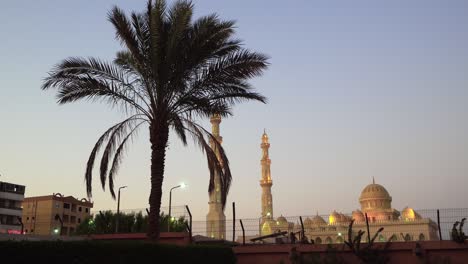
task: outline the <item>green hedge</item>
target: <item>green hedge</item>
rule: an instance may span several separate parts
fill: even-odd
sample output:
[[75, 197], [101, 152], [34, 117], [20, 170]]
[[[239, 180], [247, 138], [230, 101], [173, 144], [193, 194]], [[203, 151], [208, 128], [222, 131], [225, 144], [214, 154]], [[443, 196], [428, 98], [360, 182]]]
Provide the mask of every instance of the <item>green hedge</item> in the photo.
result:
[[228, 264], [237, 262], [232, 249], [228, 247], [212, 246], [179, 246], [159, 244], [137, 241], [86, 241], [74, 242], [46, 241], [34, 242], [30, 241], [14, 242], [7, 242], [0, 242], [0, 255], [1, 263], [30, 263], [63, 264], [67, 263], [80, 264], [87, 264], [96, 263], [103, 264], [107, 263], [112, 264], [129, 263], [133, 264], [148, 263], [201, 263], [205, 264], [214, 263], [224, 263]]

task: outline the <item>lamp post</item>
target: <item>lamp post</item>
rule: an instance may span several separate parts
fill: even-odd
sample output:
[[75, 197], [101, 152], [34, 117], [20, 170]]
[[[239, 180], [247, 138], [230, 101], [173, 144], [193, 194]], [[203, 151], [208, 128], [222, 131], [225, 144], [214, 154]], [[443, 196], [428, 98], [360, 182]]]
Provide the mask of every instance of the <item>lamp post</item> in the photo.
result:
[[170, 223], [172, 219], [171, 218], [171, 210], [172, 194], [172, 190], [175, 189], [180, 188], [184, 188], [186, 187], [185, 183], [182, 183], [178, 185], [173, 187], [170, 189], [169, 206], [168, 223], [168, 227], [167, 229], [169, 233], [170, 229]]
[[118, 189], [118, 202], [117, 207], [116, 224], [116, 229], [115, 233], [118, 233], [119, 229], [119, 225], [120, 211], [120, 193], [121, 189], [127, 188], [127, 186], [123, 186]]

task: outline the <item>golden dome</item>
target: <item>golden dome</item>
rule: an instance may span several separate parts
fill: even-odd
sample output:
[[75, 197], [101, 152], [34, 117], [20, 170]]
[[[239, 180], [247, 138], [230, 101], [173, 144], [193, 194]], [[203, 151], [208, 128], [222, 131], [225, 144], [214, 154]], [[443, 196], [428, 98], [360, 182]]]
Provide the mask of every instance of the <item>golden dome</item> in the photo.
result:
[[281, 215], [281, 216], [277, 218], [277, 223], [281, 225], [286, 224], [288, 224], [288, 222], [286, 218]]
[[422, 218], [416, 211], [409, 207], [406, 207], [402, 210], [401, 215], [404, 221], [405, 220], [411, 220], [420, 219]]
[[374, 178], [372, 184], [367, 185], [363, 190], [359, 198], [359, 201], [361, 205], [361, 209], [364, 211], [375, 209], [391, 209], [391, 203], [392, 199], [388, 192], [382, 185], [376, 184]]
[[313, 224], [313, 222], [308, 216], [303, 222], [303, 223], [305, 226], [309, 226]]
[[373, 183], [366, 186], [361, 193], [361, 195], [359, 199], [360, 201], [364, 200], [375, 199], [382, 199], [391, 200], [392, 199], [387, 190], [381, 185]]
[[334, 211], [330, 214], [329, 218], [329, 222], [330, 224], [334, 224], [338, 222], [339, 222], [341, 217], [339, 213], [335, 211]]

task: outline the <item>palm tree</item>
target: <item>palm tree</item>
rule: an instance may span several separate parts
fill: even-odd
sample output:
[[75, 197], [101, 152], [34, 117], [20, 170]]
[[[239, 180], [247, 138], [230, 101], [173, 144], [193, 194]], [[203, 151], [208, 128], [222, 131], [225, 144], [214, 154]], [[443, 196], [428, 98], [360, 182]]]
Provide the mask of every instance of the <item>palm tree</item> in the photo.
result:
[[[191, 137], [206, 155], [210, 174], [209, 194], [214, 190], [214, 173], [219, 174], [221, 183], [222, 202], [224, 206], [231, 182], [231, 174], [228, 160], [222, 147], [213, 136], [197, 122], [201, 119], [215, 115], [226, 116], [232, 115], [232, 106], [239, 102], [251, 100], [265, 102], [266, 98], [255, 92], [248, 80], [261, 74], [268, 67], [267, 56], [241, 48], [242, 42], [234, 37], [234, 21], [223, 21], [215, 14], [192, 20], [194, 6], [190, 1], [177, 1], [169, 9], [163, 0], [158, 0], [154, 3], [149, 0], [145, 12], [128, 15], [116, 6], [108, 13], [108, 19], [115, 27], [116, 37], [122, 44], [124, 50], [117, 53], [115, 60], [111, 63], [94, 58], [68, 58], [56, 65], [45, 79], [41, 89], [56, 88], [58, 104], [65, 104], [84, 99], [105, 102], [124, 111], [128, 118], [112, 126], [100, 137], [92, 150], [86, 167], [85, 178], [87, 193], [91, 198], [93, 169], [96, 157], [102, 148], [102, 157], [100, 163], [100, 181], [104, 190], [107, 182], [111, 194], [115, 199], [114, 186], [114, 179], [119, 167], [125, 149], [137, 131], [147, 126], [151, 145], [151, 191], [149, 199], [150, 208], [148, 237], [157, 241], [160, 233], [159, 221], [166, 152], [169, 136], [169, 130], [173, 130], [183, 143], [187, 145], [187, 138]], [[219, 153], [219, 158], [210, 147], [209, 141], [213, 141]]]

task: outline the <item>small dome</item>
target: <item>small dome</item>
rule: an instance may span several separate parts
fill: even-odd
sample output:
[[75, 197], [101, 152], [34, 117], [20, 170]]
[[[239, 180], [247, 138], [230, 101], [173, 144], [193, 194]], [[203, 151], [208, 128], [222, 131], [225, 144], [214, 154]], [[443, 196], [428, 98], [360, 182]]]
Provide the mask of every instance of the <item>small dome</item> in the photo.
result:
[[272, 227], [270, 223], [270, 221], [265, 221], [262, 226], [262, 230], [261, 231], [262, 235], [267, 235], [272, 233]]
[[330, 214], [329, 218], [329, 222], [330, 224], [334, 224], [340, 221], [341, 219], [341, 217], [339, 213], [335, 211], [334, 211]]
[[350, 217], [349, 217], [345, 215], [340, 213], [339, 222], [344, 223], [351, 221]]
[[405, 220], [411, 220], [420, 219], [422, 218], [416, 211], [409, 207], [406, 207], [402, 210], [401, 215], [404, 221]]
[[303, 222], [303, 223], [305, 226], [309, 226], [313, 224], [313, 222], [308, 216]]
[[281, 216], [277, 218], [277, 223], [281, 225], [286, 224], [288, 224], [288, 222], [286, 218], [281, 215]]
[[317, 215], [314, 217], [313, 217], [312, 221], [313, 225], [323, 225], [327, 224], [326, 222], [321, 216]]
[[355, 221], [356, 222], [364, 222], [365, 220], [365, 215], [361, 212], [363, 211], [357, 210], [352, 212], [352, 217]]

